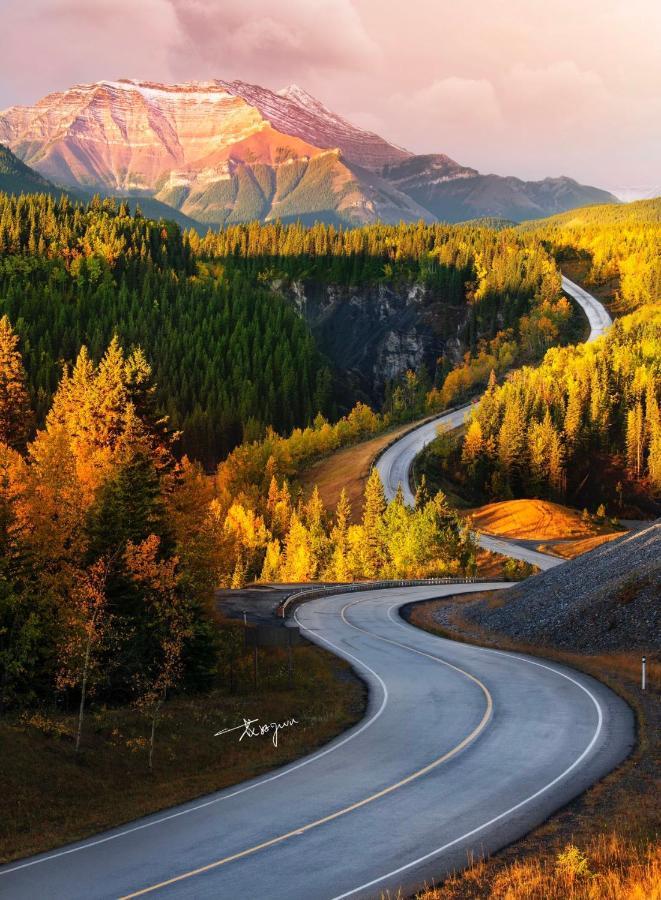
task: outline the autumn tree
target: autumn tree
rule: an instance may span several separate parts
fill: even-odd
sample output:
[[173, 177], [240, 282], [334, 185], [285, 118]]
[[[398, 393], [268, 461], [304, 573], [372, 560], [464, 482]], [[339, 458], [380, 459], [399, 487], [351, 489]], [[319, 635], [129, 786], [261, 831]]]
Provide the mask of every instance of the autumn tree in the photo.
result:
[[342, 582], [348, 581], [351, 576], [348, 554], [348, 533], [351, 514], [351, 506], [344, 488], [342, 488], [335, 511], [334, 523], [330, 536], [331, 553], [329, 563], [324, 577], [328, 580]]
[[383, 525], [383, 518], [386, 507], [385, 494], [378, 470], [374, 467], [371, 471], [365, 486], [362, 525], [364, 533], [364, 575], [368, 578], [375, 578], [381, 573], [385, 560]]
[[128, 541], [125, 553], [125, 561], [128, 574], [141, 591], [145, 608], [149, 640], [149, 653], [145, 663], [135, 677], [138, 694], [137, 705], [149, 719], [150, 727], [148, 765], [152, 771], [156, 731], [163, 705], [168, 695], [180, 682], [184, 668], [184, 651], [191, 634], [191, 612], [178, 587], [177, 558], [164, 559], [159, 557], [160, 539], [155, 535], [151, 535], [138, 545]]
[[311, 538], [305, 525], [296, 512], [291, 517], [290, 527], [285, 541], [282, 577], [284, 581], [301, 582], [310, 580], [314, 571], [315, 563]]
[[642, 472], [643, 462], [643, 454], [645, 435], [644, 418], [642, 405], [639, 401], [627, 414], [626, 440], [627, 460], [628, 466], [630, 471], [634, 477], [640, 478]]
[[60, 667], [57, 683], [59, 688], [76, 688], [80, 694], [75, 746], [76, 753], [80, 749], [86, 700], [97, 679], [103, 676], [102, 662], [103, 651], [108, 649], [108, 642], [112, 625], [112, 617], [109, 612], [106, 595], [106, 584], [108, 569], [108, 560], [100, 558], [84, 570], [71, 573], [71, 587], [67, 605], [63, 613], [63, 639], [59, 649]]

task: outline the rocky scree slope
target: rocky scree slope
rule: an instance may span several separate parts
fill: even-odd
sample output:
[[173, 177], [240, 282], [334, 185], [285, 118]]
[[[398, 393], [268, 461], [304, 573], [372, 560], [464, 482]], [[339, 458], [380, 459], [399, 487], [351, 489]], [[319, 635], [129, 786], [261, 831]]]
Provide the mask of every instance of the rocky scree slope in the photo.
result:
[[647, 527], [605, 544], [579, 557], [524, 581], [515, 587], [500, 593], [494, 606], [479, 601], [463, 609], [464, 617], [476, 624], [526, 642], [590, 652], [632, 649], [651, 650], [657, 647], [661, 630], [661, 519]]

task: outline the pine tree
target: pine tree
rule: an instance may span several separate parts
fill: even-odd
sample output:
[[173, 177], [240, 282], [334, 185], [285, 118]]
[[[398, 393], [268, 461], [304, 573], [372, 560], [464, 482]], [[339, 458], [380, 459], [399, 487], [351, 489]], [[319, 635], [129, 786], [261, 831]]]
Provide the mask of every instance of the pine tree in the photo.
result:
[[325, 528], [325, 509], [317, 486], [315, 485], [312, 494], [303, 509], [303, 520], [308, 532], [312, 559], [310, 578], [314, 579], [325, 569], [330, 548]]
[[268, 542], [266, 549], [262, 571], [260, 577], [260, 581], [265, 582], [276, 582], [280, 580], [282, 560], [282, 551], [280, 541], [275, 539]]
[[309, 533], [297, 514], [293, 512], [289, 530], [285, 542], [283, 574], [283, 578], [288, 581], [297, 582], [309, 581], [314, 568], [313, 553]]
[[581, 428], [582, 410], [582, 402], [578, 384], [574, 379], [570, 379], [567, 388], [568, 392], [567, 407], [564, 422], [564, 430], [568, 444], [571, 448], [575, 444]]
[[[419, 509], [425, 506], [429, 502], [430, 498], [426, 476], [423, 472], [418, 482], [415, 495], [415, 508]], [[398, 485], [399, 490], [400, 485]]]
[[15, 449], [23, 449], [31, 431], [33, 422], [22, 359], [18, 347], [19, 339], [12, 329], [8, 316], [4, 315], [0, 320], [0, 441]]
[[661, 413], [655, 390], [655, 381], [652, 377], [647, 387], [645, 403], [646, 431], [648, 443], [648, 459], [647, 466], [648, 476], [654, 491], [661, 491]]
[[475, 472], [480, 457], [483, 451], [484, 445], [483, 434], [481, 424], [477, 419], [473, 419], [470, 423], [468, 427], [462, 450], [462, 463], [470, 469], [471, 473]]
[[498, 435], [497, 444], [499, 465], [507, 484], [511, 485], [516, 472], [524, 465], [525, 441], [525, 422], [521, 402], [518, 397], [514, 397], [506, 407]]
[[335, 521], [330, 535], [331, 553], [329, 565], [324, 576], [326, 580], [344, 582], [350, 580], [351, 572], [349, 561], [348, 532], [351, 513], [351, 507], [345, 489], [342, 488], [335, 512]]

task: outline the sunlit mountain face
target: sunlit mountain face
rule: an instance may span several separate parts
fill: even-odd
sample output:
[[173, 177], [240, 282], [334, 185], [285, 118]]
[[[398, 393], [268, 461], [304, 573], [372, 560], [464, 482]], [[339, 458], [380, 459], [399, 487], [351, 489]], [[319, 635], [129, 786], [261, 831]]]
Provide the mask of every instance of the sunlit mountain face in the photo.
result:
[[487, 215], [520, 220], [534, 218], [589, 203], [616, 201], [612, 194], [563, 177], [536, 182], [479, 173], [441, 154], [416, 155], [342, 119], [295, 84], [277, 92], [243, 82], [219, 80], [172, 85], [121, 79], [76, 86], [64, 92], [50, 94], [33, 106], [13, 106], [0, 114], [0, 140], [23, 161], [56, 184], [118, 194], [149, 195], [197, 221], [220, 224], [257, 219], [319, 219], [357, 224], [375, 221], [458, 221]]

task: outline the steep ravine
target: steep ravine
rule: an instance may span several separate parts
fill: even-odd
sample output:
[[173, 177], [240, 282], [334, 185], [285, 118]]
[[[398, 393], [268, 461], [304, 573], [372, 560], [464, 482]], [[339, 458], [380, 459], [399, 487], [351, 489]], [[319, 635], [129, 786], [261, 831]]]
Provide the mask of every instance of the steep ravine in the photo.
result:
[[468, 321], [467, 305], [452, 306], [442, 297], [421, 283], [397, 285], [377, 283], [355, 287], [298, 281], [285, 284], [277, 281], [272, 288], [288, 297], [308, 324], [322, 352], [331, 360], [335, 367], [355, 380], [363, 392], [373, 401], [382, 401], [385, 387], [408, 369], [418, 371], [424, 366], [433, 378], [440, 358], [445, 356], [451, 365], [460, 361], [467, 348], [465, 341]]

